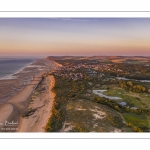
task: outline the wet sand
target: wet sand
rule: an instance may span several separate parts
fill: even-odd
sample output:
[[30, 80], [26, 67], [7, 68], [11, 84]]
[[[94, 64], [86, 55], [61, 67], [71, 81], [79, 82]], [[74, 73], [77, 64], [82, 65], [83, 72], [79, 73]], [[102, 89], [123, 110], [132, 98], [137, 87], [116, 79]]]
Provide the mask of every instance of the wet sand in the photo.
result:
[[[28, 85], [26, 85], [15, 94], [12, 96], [11, 94], [8, 100], [2, 101], [0, 103], [0, 132], [44, 132], [44, 128], [50, 116], [51, 109], [53, 104], [53, 101], [55, 96], [53, 92], [51, 91], [55, 83], [54, 77], [47, 74], [51, 71], [59, 67], [59, 65], [53, 61], [43, 60], [41, 60], [32, 65], [43, 65], [43, 69], [39, 70]], [[15, 80], [1, 80], [2, 82], [6, 82], [6, 87], [4, 87], [0, 86], [4, 89], [4, 93], [8, 86], [18, 87], [20, 83], [21, 78], [24, 76], [24, 77], [29, 76], [30, 72], [33, 76], [31, 69], [32, 71], [32, 66], [31, 68], [27, 68], [23, 71], [27, 74], [20, 75], [22, 74], [20, 73], [15, 76], [19, 75], [18, 76], [18, 80], [14, 79]], [[33, 114], [27, 117], [22, 117], [24, 113], [28, 111], [28, 109], [36, 109]], [[10, 127], [5, 125], [5, 122], [12, 123], [13, 125], [14, 121], [17, 125], [17, 126], [10, 126]], [[16, 128], [16, 130], [11, 130], [11, 127], [17, 127]], [[28, 74], [27, 70], [31, 70]], [[7, 93], [3, 95], [9, 96]], [[37, 95], [37, 90], [39, 90], [38, 94]], [[3, 128], [8, 128], [8, 130], [6, 131], [7, 130]], [[32, 102], [29, 101], [32, 99]], [[33, 69], [34, 75], [35, 73]]]
[[[0, 127], [4, 126], [1, 124], [4, 123], [6, 121], [10, 121], [10, 122], [14, 121], [14, 122], [19, 120], [20, 115], [25, 111], [26, 111], [27, 107], [28, 107], [28, 103], [27, 101], [30, 96], [40, 81], [41, 81], [42, 77], [43, 74], [47, 72], [43, 71], [41, 72], [33, 78], [33, 79], [30, 83], [30, 84], [26, 86], [23, 90], [19, 91], [17, 94], [13, 96], [8, 100], [5, 103], [1, 104], [0, 105], [0, 123]], [[1, 128], [0, 130], [1, 132]]]
[[34, 76], [38, 74], [43, 70], [47, 71], [51, 71], [53, 69], [58, 65], [54, 62], [49, 60], [41, 59], [43, 60], [38, 60], [30, 65], [25, 67], [24, 69], [19, 72], [14, 74], [8, 79], [7, 78], [5, 79], [0, 80], [0, 104], [5, 103], [6, 99], [7, 100], [14, 95], [20, 91], [27, 85], [31, 82]]

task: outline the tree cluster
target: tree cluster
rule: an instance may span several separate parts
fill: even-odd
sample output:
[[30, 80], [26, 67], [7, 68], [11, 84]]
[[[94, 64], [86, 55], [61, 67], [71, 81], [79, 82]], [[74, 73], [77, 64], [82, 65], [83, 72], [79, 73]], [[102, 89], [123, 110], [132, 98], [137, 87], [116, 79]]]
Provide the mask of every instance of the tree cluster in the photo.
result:
[[[120, 87], [125, 89], [126, 90], [140, 93], [145, 92], [146, 92], [146, 89], [146, 88], [140, 85], [135, 85], [131, 82], [133, 81], [128, 81], [120, 80], [119, 85]], [[147, 92], [150, 92], [150, 88], [148, 91], [147, 89]]]

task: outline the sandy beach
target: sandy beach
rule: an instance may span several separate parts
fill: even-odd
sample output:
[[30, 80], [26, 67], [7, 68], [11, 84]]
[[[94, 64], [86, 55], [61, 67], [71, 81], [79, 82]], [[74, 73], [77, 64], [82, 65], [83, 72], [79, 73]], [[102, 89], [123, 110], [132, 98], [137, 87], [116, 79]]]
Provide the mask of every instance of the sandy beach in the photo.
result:
[[[53, 61], [43, 60], [38, 61], [38, 62], [40, 66], [43, 62], [43, 67], [44, 65], [48, 68], [42, 70], [37, 74], [36, 74], [28, 85], [25, 85], [23, 89], [19, 91], [14, 95], [9, 98], [9, 99], [2, 103], [0, 103], [0, 132], [45, 132], [44, 128], [50, 116], [51, 109], [53, 104], [53, 102], [55, 95], [52, 91], [52, 89], [55, 83], [55, 81], [54, 77], [48, 74], [48, 73], [54, 69], [55, 69], [60, 66], [59, 65]], [[14, 86], [18, 84], [17, 79], [16, 82], [12, 80]], [[29, 112], [29, 111], [33, 112], [28, 115], [24, 115]], [[35, 64], [38, 65], [37, 63]]]
[[[28, 101], [28, 99], [31, 95], [34, 90], [41, 80], [42, 79], [42, 75], [47, 72], [43, 71], [42, 70], [39, 74], [34, 77], [32, 81], [28, 85], [24, 87], [24, 89], [18, 92], [18, 93], [13, 96], [3, 104], [0, 104], [0, 123], [1, 127], [4, 125], [1, 125], [7, 121], [12, 122], [12, 121], [16, 122], [17, 120], [17, 123], [21, 114], [22, 113], [27, 110], [28, 104], [27, 99]], [[8, 131], [10, 131], [9, 128]]]
[[[45, 131], [45, 127], [47, 123], [48, 119], [50, 116], [50, 114], [52, 107], [55, 95], [52, 91], [52, 89], [55, 83], [55, 80], [53, 76], [49, 76], [49, 75], [45, 77], [41, 84], [33, 94], [31, 98], [32, 98], [33, 101], [30, 103], [29, 104], [28, 109], [35, 110], [32, 114], [26, 117], [22, 117], [20, 118], [20, 122], [18, 132], [43, 132]], [[36, 92], [39, 91], [41, 92]]]

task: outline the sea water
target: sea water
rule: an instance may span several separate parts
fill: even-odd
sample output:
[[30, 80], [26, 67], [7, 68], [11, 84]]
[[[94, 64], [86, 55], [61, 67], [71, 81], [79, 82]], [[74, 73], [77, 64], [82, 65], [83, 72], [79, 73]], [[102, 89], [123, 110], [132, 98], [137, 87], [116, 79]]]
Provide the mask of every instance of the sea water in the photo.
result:
[[0, 79], [9, 79], [9, 78], [11, 79], [13, 74], [18, 72], [24, 68], [24, 67], [28, 65], [34, 61], [34, 59], [22, 58], [24, 59], [14, 58], [0, 58]]
[[1, 58], [0, 56], [0, 103], [4, 102], [5, 101], [13, 95], [19, 91], [26, 85], [30, 82], [33, 76], [32, 74], [32, 77], [30, 72], [30, 74], [25, 71], [23, 73], [23, 70], [27, 68], [29, 66], [34, 62], [34, 59], [22, 58]]

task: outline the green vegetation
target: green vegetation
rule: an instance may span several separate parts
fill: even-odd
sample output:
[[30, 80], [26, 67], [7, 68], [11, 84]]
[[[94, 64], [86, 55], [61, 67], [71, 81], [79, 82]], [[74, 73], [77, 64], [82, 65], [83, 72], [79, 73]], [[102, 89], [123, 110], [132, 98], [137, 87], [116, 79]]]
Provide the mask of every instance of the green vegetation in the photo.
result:
[[[98, 98], [100, 97], [95, 98], [99, 101], [96, 102], [100, 102], [99, 100], [100, 100], [101, 99], [101, 103], [102, 103], [112, 108], [113, 108], [118, 111], [122, 114], [127, 123], [127, 126], [131, 126], [132, 123], [132, 131], [136, 132], [140, 132], [142, 131], [146, 132], [149, 131], [149, 122], [150, 118], [146, 116], [149, 116], [150, 114], [150, 107], [149, 109], [150, 103], [150, 95], [143, 93], [142, 94], [138, 93], [131, 92], [127, 92], [121, 89], [115, 88], [115, 87], [112, 89], [108, 89], [108, 91], [104, 92], [105, 95], [116, 96], [123, 98], [121, 99], [123, 100], [119, 100], [115, 102], [104, 98]], [[119, 105], [117, 105], [117, 102], [119, 101], [123, 101], [127, 103], [126, 106], [127, 107], [122, 107]], [[139, 109], [130, 109], [130, 107], [136, 107]], [[138, 130], [135, 130], [136, 129]]]
[[103, 93], [106, 95], [111, 96], [116, 96], [122, 98], [121, 100], [117, 100], [116, 102], [121, 102], [122, 101], [126, 102], [128, 106], [133, 107], [135, 106], [139, 108], [143, 108], [140, 101], [139, 100], [141, 99], [138, 99], [134, 96], [130, 96], [132, 95], [128, 92], [127, 92], [124, 90], [116, 88], [117, 89], [113, 88], [115, 89], [109, 89]]
[[[149, 78], [150, 74], [150, 68], [143, 63], [137, 61], [130, 63], [132, 59], [130, 61], [125, 58], [121, 58], [123, 63], [114, 63], [110, 60], [106, 61], [101, 61], [97, 59], [83, 59], [76, 57], [73, 60], [71, 56], [69, 59], [64, 59], [65, 57], [59, 60], [57, 57], [57, 62], [62, 64], [65, 67], [52, 73], [57, 81], [53, 90], [56, 94], [55, 101], [52, 112], [52, 116], [50, 118], [45, 130], [48, 132], [64, 131], [79, 132], [89, 132], [93, 131], [100, 132], [109, 132], [118, 129], [122, 131], [133, 132], [150, 132], [150, 87], [149, 83], [145, 82], [137, 81], [139, 79], [145, 79]], [[116, 96], [122, 98], [118, 100], [113, 100], [97, 96], [91, 91], [96, 89], [107, 90], [102, 94], [109, 96]], [[124, 77], [131, 79], [138, 79], [136, 80], [119, 80], [115, 77], [119, 76]], [[125, 104], [124, 106], [119, 102], [124, 102]], [[125, 126], [124, 121], [126, 124]]]
[[[112, 126], [119, 128], [124, 126], [123, 125], [122, 120], [115, 110], [113, 110], [100, 104], [94, 103], [96, 102], [89, 100], [91, 99], [93, 95], [89, 89], [88, 89], [91, 85], [88, 84], [88, 81], [71, 81], [64, 79], [60, 78], [56, 78], [55, 86], [53, 90], [56, 93], [55, 102], [53, 106], [52, 112], [52, 116], [51, 116], [45, 129], [48, 132], [57, 132], [61, 130], [65, 121], [70, 122], [73, 127], [73, 128], [69, 130], [72, 132], [91, 132], [91, 130], [99, 132], [99, 131], [112, 131], [103, 127], [104, 128], [100, 130], [99, 126], [101, 124], [101, 120], [97, 121], [93, 115], [96, 105], [99, 109], [103, 108], [103, 112], [107, 110], [108, 115], [113, 117], [112, 121], [107, 118], [103, 122], [108, 124], [107, 127]], [[93, 121], [96, 124], [99, 124], [97, 128], [91, 127], [94, 125]], [[106, 108], [104, 110], [103, 106], [104, 107]], [[93, 106], [93, 110], [92, 112], [92, 108]], [[112, 114], [114, 114], [114, 118], [113, 116]], [[114, 120], [114, 124], [112, 123]], [[118, 124], [117, 122], [118, 119]]]
[[145, 115], [138, 115], [134, 113], [124, 113], [122, 114], [125, 119], [127, 123], [127, 126], [132, 128], [134, 130], [132, 131], [139, 132], [145, 131], [145, 132], [149, 131], [149, 125], [147, 119]]
[[[127, 123], [127, 128], [131, 128], [132, 129], [128, 131], [138, 132], [147, 131], [149, 130], [149, 126], [148, 121], [146, 115], [148, 115], [150, 110], [145, 108], [145, 103], [142, 103], [142, 97], [146, 98], [142, 92], [143, 95], [138, 94], [134, 95], [134, 92], [132, 93], [127, 92], [122, 89], [116, 88], [118, 87], [111, 89], [109, 88], [104, 94], [112, 96], [117, 96], [122, 98], [122, 100], [115, 101], [100, 97], [93, 94], [92, 95], [91, 90], [88, 89], [92, 86], [96, 85], [96, 83], [91, 85], [87, 83], [90, 82], [85, 80], [81, 81], [70, 81], [66, 79], [58, 78], [56, 80], [56, 84], [53, 90], [56, 94], [55, 101], [52, 112], [52, 117], [50, 118], [45, 130], [48, 132], [57, 132], [61, 130], [65, 121], [72, 122], [73, 128], [69, 131], [74, 132], [90, 132], [91, 130], [92, 129], [98, 131], [96, 132], [103, 131], [109, 131], [103, 128], [99, 129], [100, 128], [92, 128], [92, 124], [83, 123], [83, 118], [84, 118], [88, 119], [85, 122], [88, 120], [92, 120], [94, 118], [93, 117], [89, 109], [91, 108], [91, 104], [87, 104], [87, 102], [92, 100], [94, 102], [98, 103], [98, 105], [102, 104], [114, 109], [116, 111], [120, 112], [123, 116], [125, 120]], [[120, 124], [122, 128], [122, 123], [121, 119], [117, 119], [111, 115], [108, 115], [106, 118], [109, 123], [113, 126], [118, 128]], [[84, 103], [90, 108], [85, 107], [88, 111], [84, 111], [84, 113], [73, 109], [77, 109], [78, 103], [78, 99], [83, 99]], [[123, 106], [118, 103], [119, 101], [121, 102], [122, 101], [126, 102], [128, 107]], [[130, 107], [138, 107], [138, 109], [130, 109]], [[80, 103], [79, 107], [79, 109], [81, 105], [83, 107]], [[70, 104], [73, 103], [73, 105]], [[71, 119], [74, 118], [74, 120]]]
[[58, 105], [55, 101], [52, 109], [52, 117], [50, 117], [48, 122], [45, 128], [46, 131], [49, 132], [53, 132], [57, 131], [61, 128], [62, 124], [62, 118], [60, 118], [64, 116], [61, 116], [60, 111], [58, 108]]
[[140, 93], [142, 92], [146, 92], [146, 88], [141, 85], [133, 85], [132, 81], [128, 81], [120, 80], [119, 85], [120, 87], [126, 89], [124, 90], [132, 91]]
[[81, 85], [81, 81], [77, 82], [73, 81], [73, 82], [68, 81], [70, 80], [62, 80], [61, 78], [57, 78], [55, 83], [55, 87], [53, 89], [54, 92], [56, 93], [55, 102], [53, 106], [52, 112], [52, 116], [49, 120], [45, 130], [49, 132], [59, 131], [62, 127], [63, 123], [65, 119], [66, 112], [66, 108], [68, 101], [75, 99], [75, 98], [80, 96], [80, 94], [84, 89], [84, 87], [82, 83]]

